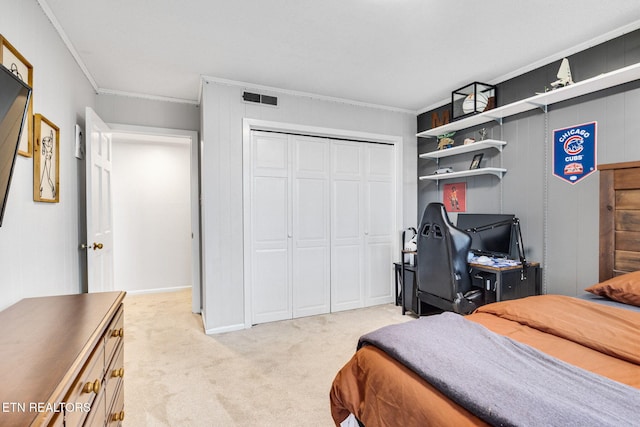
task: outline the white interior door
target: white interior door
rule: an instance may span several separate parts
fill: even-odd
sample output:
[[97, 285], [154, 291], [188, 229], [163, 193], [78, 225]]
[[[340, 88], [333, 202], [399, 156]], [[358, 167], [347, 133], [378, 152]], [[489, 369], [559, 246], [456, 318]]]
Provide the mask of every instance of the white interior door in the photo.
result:
[[111, 132], [109, 128], [91, 108], [87, 106], [85, 122], [86, 147], [85, 151], [86, 167], [86, 203], [88, 292], [95, 292], [113, 291], [114, 287], [113, 280], [113, 235], [111, 185], [111, 173], [112, 157]]
[[291, 213], [293, 221], [292, 246], [292, 254], [293, 318], [326, 313], [330, 312], [330, 212], [329, 208], [330, 144], [324, 139], [299, 136], [289, 136], [290, 141], [293, 145], [292, 180], [292, 196], [293, 208]]
[[364, 207], [363, 186], [364, 175], [363, 164], [363, 152], [365, 144], [355, 142], [333, 141], [331, 147], [332, 189], [331, 196], [331, 311], [338, 311], [364, 307], [364, 265], [365, 259], [363, 211]]

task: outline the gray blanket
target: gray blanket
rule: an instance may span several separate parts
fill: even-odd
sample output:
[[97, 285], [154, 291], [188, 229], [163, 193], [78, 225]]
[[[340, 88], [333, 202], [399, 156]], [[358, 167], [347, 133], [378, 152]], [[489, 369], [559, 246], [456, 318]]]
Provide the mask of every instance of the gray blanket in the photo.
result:
[[370, 344], [378, 347], [414, 371], [452, 400], [490, 424], [504, 426], [640, 426], [640, 390], [611, 380], [568, 364], [530, 347], [490, 331], [483, 326], [452, 313], [444, 313], [440, 315], [421, 318], [406, 323], [384, 327], [361, 337], [357, 348]]

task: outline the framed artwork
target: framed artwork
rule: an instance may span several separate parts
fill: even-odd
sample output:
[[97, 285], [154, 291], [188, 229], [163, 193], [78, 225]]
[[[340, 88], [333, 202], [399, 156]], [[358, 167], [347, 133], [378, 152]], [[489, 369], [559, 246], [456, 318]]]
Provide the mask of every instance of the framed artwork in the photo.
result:
[[444, 184], [443, 189], [443, 202], [448, 212], [466, 212], [466, 182], [458, 182], [454, 183]]
[[476, 154], [473, 158], [469, 168], [470, 170], [477, 169], [480, 167], [480, 163], [483, 157], [483, 153], [478, 153], [480, 154]]
[[[33, 89], [33, 66], [0, 34], [0, 63]], [[29, 104], [27, 114], [26, 132], [22, 133], [18, 149], [18, 154], [28, 157], [31, 157], [33, 153], [34, 127], [33, 120], [33, 91]]]
[[34, 134], [35, 140], [33, 153], [34, 163], [34, 201], [55, 203], [59, 202], [59, 128], [39, 113], [34, 116]]

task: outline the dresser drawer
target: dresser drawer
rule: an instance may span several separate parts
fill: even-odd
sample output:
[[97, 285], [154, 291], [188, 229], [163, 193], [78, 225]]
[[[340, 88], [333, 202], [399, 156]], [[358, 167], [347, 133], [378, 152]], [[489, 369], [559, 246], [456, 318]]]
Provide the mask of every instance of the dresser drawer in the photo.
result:
[[[98, 345], [88, 359], [79, 375], [73, 383], [69, 393], [65, 399], [65, 402], [76, 407], [83, 407], [91, 405], [91, 411], [94, 411], [94, 401], [97, 396], [101, 394], [103, 386], [104, 354], [104, 345]], [[85, 411], [74, 411], [65, 413], [65, 426], [81, 426], [87, 414]]]
[[113, 406], [107, 415], [107, 420], [106, 425], [109, 427], [116, 427], [122, 425], [123, 421], [125, 417], [124, 406], [124, 385], [123, 381], [119, 381]]
[[[83, 427], [95, 427], [104, 426], [106, 417], [106, 394], [104, 389], [99, 392], [94, 401], [90, 412], [87, 416], [84, 422]], [[65, 427], [70, 425], [66, 420], [65, 422]]]
[[110, 323], [105, 335], [105, 367], [109, 366], [112, 360], [116, 350], [123, 340], [124, 332], [124, 327], [123, 329], [124, 322], [123, 307], [121, 305], [114, 317], [113, 321]]
[[107, 408], [110, 408], [113, 403], [114, 397], [123, 380], [124, 372], [124, 347], [121, 343], [116, 350], [116, 356], [114, 357], [105, 377], [105, 385]]

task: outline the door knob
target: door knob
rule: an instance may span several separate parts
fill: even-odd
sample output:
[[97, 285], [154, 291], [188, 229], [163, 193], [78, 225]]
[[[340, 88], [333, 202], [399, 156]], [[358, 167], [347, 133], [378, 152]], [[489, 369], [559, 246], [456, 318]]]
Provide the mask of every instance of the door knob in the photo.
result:
[[94, 242], [93, 245], [85, 244], [87, 243], [82, 243], [80, 246], [81, 249], [94, 249], [92, 250], [102, 249], [104, 245], [102, 243], [98, 243]]

